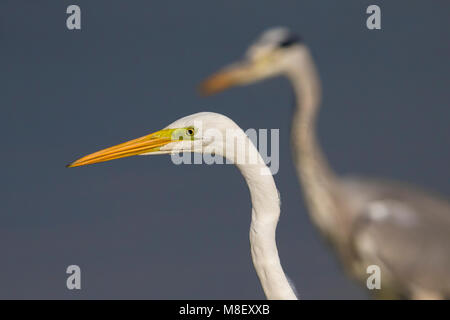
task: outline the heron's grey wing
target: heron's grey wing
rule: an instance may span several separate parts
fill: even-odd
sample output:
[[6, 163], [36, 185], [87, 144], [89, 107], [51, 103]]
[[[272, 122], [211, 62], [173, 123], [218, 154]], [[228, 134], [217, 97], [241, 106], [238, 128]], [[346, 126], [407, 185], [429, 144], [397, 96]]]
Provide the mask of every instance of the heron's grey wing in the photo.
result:
[[380, 266], [382, 283], [385, 278], [389, 285], [407, 295], [429, 294], [429, 296], [439, 296], [450, 297], [450, 278], [447, 274], [450, 270], [450, 204], [444, 200], [408, 186], [392, 183], [354, 179], [344, 180], [344, 189], [351, 204], [358, 212], [354, 219], [352, 237], [352, 242], [361, 268], [374, 264]]

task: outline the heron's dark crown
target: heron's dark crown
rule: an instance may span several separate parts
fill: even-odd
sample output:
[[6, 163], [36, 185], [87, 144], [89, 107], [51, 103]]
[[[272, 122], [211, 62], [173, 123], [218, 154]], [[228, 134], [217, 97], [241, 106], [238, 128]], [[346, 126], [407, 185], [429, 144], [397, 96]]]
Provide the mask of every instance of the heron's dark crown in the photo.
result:
[[285, 38], [281, 40], [281, 42], [277, 45], [281, 48], [285, 48], [293, 46], [291, 45], [299, 44], [303, 43], [303, 40], [301, 36], [297, 34], [293, 33], [289, 33]]

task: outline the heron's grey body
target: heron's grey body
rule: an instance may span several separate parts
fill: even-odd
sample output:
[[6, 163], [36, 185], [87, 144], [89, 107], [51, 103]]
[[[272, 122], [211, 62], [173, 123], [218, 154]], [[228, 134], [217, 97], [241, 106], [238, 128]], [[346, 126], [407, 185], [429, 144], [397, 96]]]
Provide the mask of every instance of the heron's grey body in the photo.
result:
[[381, 276], [381, 296], [388, 297], [429, 298], [441, 298], [450, 297], [450, 278], [447, 274], [450, 270], [450, 204], [445, 200], [410, 186], [393, 182], [359, 178], [338, 178], [329, 165], [316, 140], [316, 117], [320, 103], [320, 84], [313, 60], [306, 47], [302, 49], [300, 68], [292, 68], [286, 73], [292, 83], [296, 98], [292, 127], [292, 141], [294, 160], [312, 219], [320, 229], [327, 236], [350, 273], [365, 282], [369, 275], [366, 271], [368, 266], [375, 265], [380, 266]]
[[226, 68], [205, 82], [204, 89], [208, 92], [215, 92], [234, 84], [246, 84], [281, 74], [289, 78], [295, 93], [296, 102], [292, 119], [291, 139], [293, 158], [311, 218], [335, 249], [340, 259], [348, 271], [366, 284], [368, 266], [377, 265], [381, 272], [381, 290], [373, 290], [383, 297], [423, 298], [450, 298], [450, 278], [447, 274], [450, 270], [450, 205], [447, 200], [412, 187], [393, 182], [369, 179], [346, 178], [338, 177], [331, 168], [322, 152], [316, 137], [316, 120], [320, 104], [321, 92], [320, 82], [313, 59], [307, 47], [286, 28], [274, 28], [265, 32], [249, 49], [244, 61]]
[[450, 215], [449, 204], [444, 200], [416, 188], [392, 182], [355, 178], [340, 179], [341, 191], [352, 217], [352, 227], [348, 237], [351, 260], [351, 270], [360, 277], [367, 278], [368, 275], [363, 272], [369, 265], [378, 265], [381, 270], [381, 286], [385, 282], [388, 287], [382, 289], [400, 297], [420, 298], [450, 298], [450, 278], [447, 274], [450, 270]]

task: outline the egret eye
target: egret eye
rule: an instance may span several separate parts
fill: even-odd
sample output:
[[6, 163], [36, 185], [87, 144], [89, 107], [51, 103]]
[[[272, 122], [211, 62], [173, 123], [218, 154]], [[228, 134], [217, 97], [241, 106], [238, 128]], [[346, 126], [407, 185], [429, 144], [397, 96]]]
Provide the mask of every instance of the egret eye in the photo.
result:
[[194, 129], [193, 128], [189, 128], [186, 130], [186, 134], [189, 136], [193, 136], [194, 134]]

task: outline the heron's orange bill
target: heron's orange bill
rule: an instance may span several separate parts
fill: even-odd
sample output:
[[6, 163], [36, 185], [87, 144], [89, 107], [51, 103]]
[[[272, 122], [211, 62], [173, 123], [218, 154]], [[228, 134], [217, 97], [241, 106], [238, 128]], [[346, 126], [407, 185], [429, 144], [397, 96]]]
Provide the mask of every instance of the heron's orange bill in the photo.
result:
[[222, 71], [224, 72], [219, 72], [209, 77], [200, 84], [199, 90], [202, 95], [211, 95], [222, 91], [230, 87], [231, 87], [237, 83], [236, 78], [233, 73], [234, 72], [228, 71]]
[[67, 167], [74, 167], [97, 163], [111, 160], [126, 157], [157, 151], [159, 151], [159, 148], [171, 142], [170, 134], [169, 130], [162, 130], [155, 133], [145, 136], [111, 147], [96, 152], [83, 157], [67, 165]]
[[240, 63], [228, 67], [212, 75], [206, 79], [200, 84], [199, 88], [199, 92], [203, 95], [212, 95], [239, 84], [241, 84], [251, 70], [250, 66], [244, 63]]

